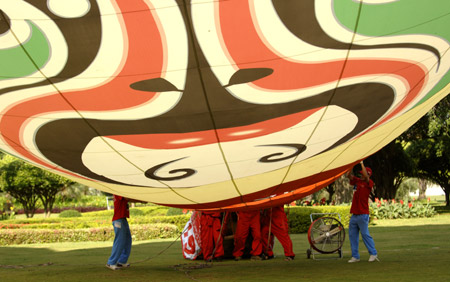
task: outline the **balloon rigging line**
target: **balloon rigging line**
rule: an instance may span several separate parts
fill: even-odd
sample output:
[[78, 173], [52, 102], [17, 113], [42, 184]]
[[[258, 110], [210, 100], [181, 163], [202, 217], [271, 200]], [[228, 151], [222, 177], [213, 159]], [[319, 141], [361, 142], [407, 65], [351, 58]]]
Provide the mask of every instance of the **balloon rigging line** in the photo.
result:
[[[339, 83], [343, 76], [345, 69], [356, 35], [360, 18], [362, 7], [362, 0], [359, 4], [358, 12], [355, 23], [355, 26], [351, 41], [344, 60], [342, 68], [331, 96], [328, 102], [326, 107], [318, 121], [315, 125], [309, 137], [305, 143], [305, 147], [308, 144], [319, 126], [325, 115], [331, 102], [333, 99], [339, 86]], [[285, 174], [281, 181], [281, 183], [276, 186], [272, 189], [270, 194], [274, 194], [281, 186], [285, 181], [291, 169], [295, 162], [299, 158], [298, 154], [292, 161], [290, 165], [288, 166]], [[327, 166], [321, 170], [324, 171]], [[329, 165], [331, 163], [331, 162], [327, 164]]]
[[194, 42], [196, 41], [194, 39], [192, 23], [187, 5], [187, 4], [184, 0], [184, 10], [186, 15], [187, 21], [187, 31], [191, 40], [193, 47], [194, 51], [193, 52], [195, 60], [197, 65], [197, 69], [201, 86], [211, 120], [214, 128], [214, 132], [217, 142], [220, 151], [226, 168], [230, 176], [230, 179], [237, 193], [238, 193], [242, 203], [247, 206], [246, 202], [243, 200], [243, 196], [238, 188], [228, 163], [222, 147], [220, 141], [217, 130], [217, 126], [213, 115], [209, 100], [207, 96], [205, 85], [202, 73], [200, 69], [200, 63]]
[[[122, 154], [118, 151], [107, 141], [105, 139], [85, 118], [73, 105], [64, 95], [59, 89], [51, 80], [48, 76], [45, 75], [36, 63], [30, 54], [23, 45], [18, 38], [12, 29], [1, 10], [1, 16], [8, 26], [11, 31], [11, 33], [14, 37], [18, 43], [25, 54], [36, 69], [43, 77], [55, 90], [61, 97], [79, 116], [86, 124], [90, 128], [91, 128], [102, 141], [116, 153], [126, 161], [136, 168], [142, 172], [144, 171], [129, 160]], [[180, 194], [167, 184], [157, 180], [159, 182], [164, 185], [168, 188], [175, 194], [186, 200], [196, 204], [200, 204]], [[107, 185], [103, 187], [108, 187]]]

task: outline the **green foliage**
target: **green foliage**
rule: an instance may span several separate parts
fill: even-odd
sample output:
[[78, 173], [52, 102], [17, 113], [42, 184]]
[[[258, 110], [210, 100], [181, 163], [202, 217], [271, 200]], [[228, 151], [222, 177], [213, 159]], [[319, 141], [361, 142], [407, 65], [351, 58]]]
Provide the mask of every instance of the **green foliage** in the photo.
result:
[[140, 210], [142, 209], [136, 208], [130, 208], [129, 211], [130, 217], [139, 216], [144, 216], [144, 211]]
[[24, 162], [21, 160], [9, 155], [4, 155], [0, 161], [0, 188], [7, 192], [21, 203], [28, 218], [34, 215], [36, 208], [37, 200], [40, 199], [47, 214], [49, 215], [55, 201], [57, 193], [72, 182], [66, 178], [61, 176], [41, 169]]
[[[137, 216], [150, 216], [148, 217], [157, 216], [165, 216], [167, 213], [168, 209], [167, 207], [157, 206], [144, 206], [146, 207], [141, 207], [131, 208], [130, 211], [130, 216], [131, 218], [136, 215]], [[105, 210], [101, 211], [89, 212], [83, 213], [83, 217], [108, 217], [112, 218], [113, 216], [114, 211], [112, 210]], [[132, 214], [135, 213], [131, 210], [140, 210], [135, 212], [136, 214]]]
[[295, 206], [285, 210], [288, 216], [289, 232], [294, 234], [307, 232], [311, 224], [311, 213], [322, 213], [326, 215], [319, 215], [313, 216], [313, 220], [314, 220], [322, 216], [330, 216], [335, 218], [341, 222], [345, 228], [348, 224], [350, 219], [350, 206], [314, 206], [316, 207], [308, 206], [303, 207], [301, 206]]
[[[99, 227], [101, 228], [78, 229], [42, 229], [38, 230], [30, 229], [14, 229], [0, 230], [0, 245], [26, 244], [43, 243], [68, 242], [97, 241], [112, 241], [114, 237], [114, 231], [112, 227]], [[133, 240], [143, 240], [169, 238], [173, 238], [178, 236], [179, 230], [176, 226], [168, 224], [149, 224], [147, 225], [142, 225], [130, 227]]]
[[436, 206], [434, 207], [436, 212], [439, 214], [450, 213], [450, 206]]
[[106, 196], [92, 195], [81, 195], [71, 198], [65, 196], [65, 190], [58, 194], [58, 195], [55, 202], [54, 207], [62, 208], [67, 207], [105, 207], [106, 209]]
[[169, 207], [166, 214], [168, 216], [178, 215], [182, 215], [183, 214], [183, 210], [178, 208]]
[[[81, 217], [74, 218], [72, 217], [44, 218], [30, 218], [24, 219], [6, 220], [0, 223], [0, 229], [12, 229], [16, 228], [27, 229], [40, 229], [44, 228], [55, 229], [69, 229], [86, 228], [109, 227], [111, 226], [111, 221], [113, 216], [113, 212], [111, 209], [110, 211], [106, 211], [83, 213]], [[182, 230], [187, 222], [190, 218], [190, 215], [178, 215], [174, 216], [132, 216], [128, 219], [129, 225], [140, 225], [161, 223], [162, 224], [171, 224], [177, 226], [178, 230]], [[135, 208], [139, 210], [144, 208]]]
[[144, 217], [131, 217], [128, 219], [128, 223], [136, 225], [141, 224], [150, 224], [159, 223], [172, 224], [176, 226], [179, 230], [183, 230], [184, 227], [190, 218], [190, 215], [176, 215], [172, 216], [166, 216]]
[[82, 214], [83, 217], [96, 217], [103, 218], [105, 217], [112, 218], [114, 214], [114, 210], [112, 209], [110, 210], [97, 211], [91, 212], [87, 212]]
[[163, 216], [167, 214], [169, 208], [164, 206], [147, 206], [145, 207], [140, 207], [140, 208], [144, 213], [145, 216]]
[[446, 193], [446, 205], [450, 207], [450, 117], [449, 113], [450, 105], [450, 96], [446, 96], [437, 104], [423, 117], [399, 138], [403, 140], [405, 144], [405, 150], [411, 157], [414, 161], [415, 167], [415, 176], [429, 180], [440, 185]]
[[90, 228], [107, 227], [111, 226], [111, 218], [106, 219], [92, 218], [63, 218], [59, 217], [57, 218], [38, 218], [26, 219], [6, 220], [0, 223], [0, 229], [18, 229], [16, 228], [25, 229], [71, 229]]
[[66, 206], [81, 203], [85, 203], [87, 199], [90, 202], [92, 198], [95, 199], [99, 199], [100, 203], [89, 203], [90, 206], [97, 206], [106, 207], [106, 196], [100, 191], [82, 184], [78, 183], [73, 183], [70, 185], [66, 186], [63, 190], [58, 193], [57, 202], [60, 205]]
[[1, 206], [0, 213], [0, 220], [4, 220], [13, 219], [15, 218], [15, 209], [12, 202], [11, 196], [5, 193], [0, 193], [0, 208]]
[[407, 202], [402, 200], [398, 202], [394, 200], [389, 201], [381, 199], [381, 200], [376, 199], [374, 203], [373, 201], [370, 205], [371, 212], [376, 219], [395, 219], [404, 218], [427, 217], [433, 217], [436, 213], [434, 207], [427, 203], [425, 205], [418, 201], [412, 202]]
[[64, 210], [66, 211], [62, 211], [59, 215], [59, 217], [65, 218], [76, 217], [80, 217], [82, 216], [81, 213], [75, 210]]
[[417, 191], [419, 188], [419, 182], [417, 178], [408, 178], [401, 183], [397, 191], [395, 198], [398, 199], [408, 199], [409, 201], [410, 196], [409, 196], [411, 192], [413, 193]]
[[413, 162], [410, 155], [406, 154], [401, 142], [394, 140], [377, 152], [369, 157], [364, 161], [365, 165], [369, 167], [373, 170], [373, 174], [371, 178], [374, 181], [376, 188], [373, 192], [375, 197], [382, 198], [395, 198], [397, 190], [405, 177], [413, 174], [414, 169]]
[[36, 175], [38, 174], [37, 168], [35, 168], [14, 157], [6, 154], [0, 161], [0, 187], [3, 191], [7, 192], [21, 203], [26, 213], [27, 217], [33, 217], [36, 207], [36, 203], [39, 197], [38, 193], [38, 189], [34, 183], [37, 179]]

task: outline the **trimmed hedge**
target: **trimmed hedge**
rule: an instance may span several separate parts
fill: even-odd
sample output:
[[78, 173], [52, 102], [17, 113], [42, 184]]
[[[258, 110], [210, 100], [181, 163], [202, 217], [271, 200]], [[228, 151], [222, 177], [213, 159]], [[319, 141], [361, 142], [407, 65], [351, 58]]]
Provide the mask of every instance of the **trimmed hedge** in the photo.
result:
[[181, 232], [189, 220], [191, 215], [189, 214], [185, 214], [185, 215], [163, 216], [157, 216], [149, 217], [145, 216], [141, 217], [133, 217], [135, 218], [130, 217], [128, 220], [129, 223], [134, 225], [143, 224], [153, 224], [157, 223], [172, 224], [176, 226]]
[[[28, 244], [43, 243], [67, 242], [102, 241], [112, 241], [114, 238], [114, 231], [112, 227], [100, 227], [102, 228], [79, 229], [42, 229], [38, 230], [22, 229], [18, 229], [0, 230], [0, 245]], [[179, 235], [180, 231], [175, 225], [167, 224], [147, 224], [130, 227], [133, 240], [145, 240], [167, 238], [175, 238]]]
[[[316, 206], [312, 207], [308, 206], [307, 207], [301, 206], [293, 206], [285, 209], [286, 213], [288, 217], [289, 227], [289, 232], [293, 234], [304, 233], [308, 232], [308, 230], [311, 224], [311, 219], [310, 215], [313, 213], [325, 213], [325, 215], [320, 215], [313, 216], [313, 220], [323, 216], [330, 216], [335, 218], [341, 222], [344, 227], [348, 227], [349, 219], [350, 221], [350, 206]], [[326, 214], [330, 213], [338, 213], [333, 215], [326, 215]], [[340, 215], [340, 220], [338, 214]]]
[[[130, 215], [131, 217], [136, 216], [165, 216], [167, 213], [169, 209], [168, 207], [160, 206], [146, 206], [144, 207], [140, 207], [130, 208]], [[83, 213], [83, 217], [108, 217], [112, 218], [114, 213], [113, 209], [109, 210], [98, 211]], [[138, 210], [140, 211], [135, 211]]]
[[64, 210], [66, 211], [62, 211], [59, 215], [59, 217], [65, 218], [76, 217], [81, 217], [82, 215], [79, 211], [75, 210]]
[[[37, 218], [18, 220], [8, 220], [0, 222], [0, 245], [40, 243], [59, 242], [96, 241], [105, 241], [112, 240], [114, 236], [113, 229], [111, 225], [111, 221], [113, 214], [112, 210], [107, 211], [84, 213], [82, 217], [74, 218]], [[141, 210], [136, 212], [136, 216], [132, 216], [128, 219], [134, 240], [145, 240], [157, 238], [165, 238], [176, 237], [183, 229], [186, 223], [190, 218], [190, 214], [167, 216], [152, 216], [149, 214], [154, 214], [167, 213], [168, 208], [152, 207], [141, 207], [132, 209]], [[347, 228], [350, 217], [350, 206], [293, 206], [285, 209], [289, 220], [290, 233], [303, 233], [307, 232], [311, 223], [311, 213], [324, 214], [322, 215], [314, 215], [313, 220], [323, 216], [331, 216], [335, 217]], [[143, 213], [144, 216], [137, 215]]]
[[171, 207], [168, 208], [170, 209], [168, 209], [166, 214], [167, 216], [182, 215], [183, 213], [183, 209]]
[[[76, 229], [89, 228], [110, 227], [112, 223], [112, 214], [111, 217], [89, 217], [65, 218], [37, 218], [18, 220], [10, 220], [0, 221], [0, 229], [68, 229]], [[179, 215], [177, 216], [132, 216], [128, 219], [129, 225], [156, 224], [154, 223], [173, 224], [181, 231], [190, 217], [190, 215]]]

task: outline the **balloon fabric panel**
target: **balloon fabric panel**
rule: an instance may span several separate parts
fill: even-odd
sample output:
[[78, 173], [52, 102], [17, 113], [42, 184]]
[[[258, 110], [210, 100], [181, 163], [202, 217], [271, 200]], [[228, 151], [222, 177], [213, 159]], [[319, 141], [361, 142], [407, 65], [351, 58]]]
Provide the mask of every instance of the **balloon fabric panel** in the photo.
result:
[[0, 5], [0, 149], [40, 167], [103, 191], [159, 204], [193, 209], [230, 210], [254, 209], [284, 204], [316, 192], [333, 181], [360, 160], [376, 152], [407, 129], [448, 93], [450, 80], [449, 31], [450, 16], [445, 13], [450, 7], [447, 0], [436, 0], [433, 6], [418, 0], [404, 1], [261, 0], [255, 1], [234, 0], [224, 1], [180, 0], [111, 1], [75, 0], [62, 4], [56, 0], [11, 0]]

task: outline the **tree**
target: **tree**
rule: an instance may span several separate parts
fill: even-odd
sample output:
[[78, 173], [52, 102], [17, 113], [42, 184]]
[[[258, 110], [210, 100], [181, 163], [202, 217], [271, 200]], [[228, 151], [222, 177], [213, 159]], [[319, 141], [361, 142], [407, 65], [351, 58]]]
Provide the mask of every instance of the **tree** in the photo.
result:
[[40, 199], [44, 207], [46, 218], [50, 215], [57, 193], [68, 185], [73, 182], [63, 177], [43, 170], [37, 167], [28, 164], [16, 158], [7, 155], [3, 157], [2, 161], [0, 163], [0, 168], [1, 172], [0, 177], [0, 186], [23, 205], [24, 211], [27, 217], [33, 217], [36, 209], [36, 204], [39, 198]]
[[27, 218], [33, 217], [36, 209], [36, 204], [39, 198], [37, 192], [37, 190], [34, 185], [30, 185], [26, 180], [27, 171], [26, 164], [18, 159], [8, 155], [4, 155], [0, 162], [0, 186], [4, 191], [9, 193], [13, 197], [23, 206]]
[[35, 179], [34, 182], [37, 183], [41, 183], [37, 187], [37, 192], [40, 199], [44, 207], [45, 217], [49, 217], [55, 201], [57, 193], [63, 190], [69, 185], [73, 183], [73, 182], [64, 177], [39, 169], [39, 174], [35, 175], [41, 179]]
[[329, 198], [333, 200], [336, 205], [344, 203], [348, 203], [352, 201], [353, 191], [352, 187], [350, 187], [348, 179], [346, 175], [344, 174], [331, 184], [330, 184], [328, 189], [334, 189], [333, 198]]
[[373, 172], [372, 179], [375, 183], [376, 188], [373, 195], [374, 198], [394, 199], [396, 195], [397, 190], [404, 179], [412, 174], [413, 170], [413, 162], [409, 156], [405, 152], [400, 142], [394, 140], [379, 151], [368, 158], [364, 161], [365, 165], [372, 168]]
[[418, 178], [422, 178], [438, 184], [443, 188], [446, 200], [446, 205], [450, 206], [450, 114], [450, 97], [448, 95], [437, 104], [423, 117], [405, 133], [400, 137], [406, 144], [406, 151], [414, 161], [416, 168], [415, 173]]
[[397, 191], [396, 195], [396, 199], [409, 201], [410, 199], [410, 193], [415, 193], [419, 188], [419, 183], [420, 179], [410, 177], [403, 181], [402, 182]]

